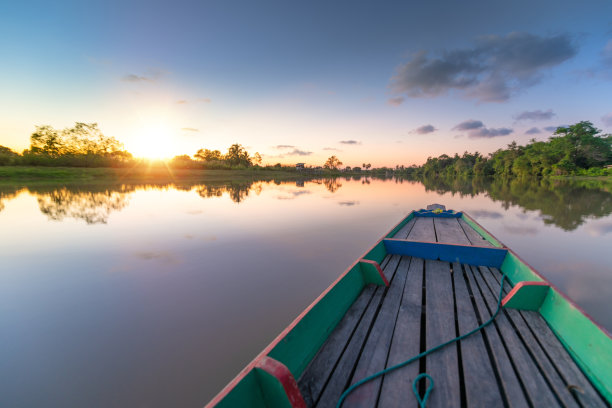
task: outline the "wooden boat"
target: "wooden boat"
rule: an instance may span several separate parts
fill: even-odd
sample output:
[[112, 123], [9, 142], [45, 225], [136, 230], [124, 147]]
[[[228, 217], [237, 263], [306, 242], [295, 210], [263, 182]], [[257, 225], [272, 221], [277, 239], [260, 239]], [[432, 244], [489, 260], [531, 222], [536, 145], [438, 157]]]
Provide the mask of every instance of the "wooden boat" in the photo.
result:
[[[336, 406], [342, 397], [342, 407], [416, 406], [429, 388], [427, 406], [527, 407], [542, 406], [609, 407], [612, 401], [612, 337], [562, 293], [465, 213], [449, 211], [435, 204], [426, 210], [413, 211], [352, 265], [216, 396], [206, 407], [277, 407]], [[380, 375], [343, 395], [352, 384], [471, 331], [475, 333], [396, 370]], [[431, 391], [431, 380], [413, 381], [423, 372], [436, 382]], [[493, 322], [478, 330], [473, 330], [489, 320]]]

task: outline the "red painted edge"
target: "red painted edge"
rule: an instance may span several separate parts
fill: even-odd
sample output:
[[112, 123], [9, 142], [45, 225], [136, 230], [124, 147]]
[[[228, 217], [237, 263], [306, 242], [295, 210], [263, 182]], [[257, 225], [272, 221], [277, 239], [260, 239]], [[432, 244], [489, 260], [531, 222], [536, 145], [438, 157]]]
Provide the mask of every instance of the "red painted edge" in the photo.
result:
[[382, 270], [378, 262], [371, 260], [360, 258], [359, 262], [367, 263], [373, 265], [377, 270], [384, 282], [386, 287], [389, 287], [389, 283]]
[[505, 305], [522, 287], [527, 286], [545, 286], [550, 287], [549, 283], [547, 282], [524, 281], [522, 281], [518, 283], [518, 284], [514, 286], [510, 292], [506, 295], [502, 301], [502, 307], [505, 307]]
[[280, 362], [270, 357], [264, 356], [257, 362], [256, 367], [265, 371], [276, 378], [281, 384], [293, 408], [306, 408], [307, 406], [300, 392], [294, 377], [286, 366]]
[[237, 376], [224, 387], [204, 408], [212, 408], [222, 400], [252, 369], [256, 367], [257, 362], [264, 357], [275, 348], [277, 344], [281, 342], [287, 335], [311, 310], [320, 300], [328, 294], [335, 285], [346, 276], [353, 267], [381, 242], [396, 228], [415, 211], [412, 211], [404, 217], [375, 243], [369, 248], [355, 261], [333, 282], [299, 315], [267, 346], [244, 368], [239, 372]]

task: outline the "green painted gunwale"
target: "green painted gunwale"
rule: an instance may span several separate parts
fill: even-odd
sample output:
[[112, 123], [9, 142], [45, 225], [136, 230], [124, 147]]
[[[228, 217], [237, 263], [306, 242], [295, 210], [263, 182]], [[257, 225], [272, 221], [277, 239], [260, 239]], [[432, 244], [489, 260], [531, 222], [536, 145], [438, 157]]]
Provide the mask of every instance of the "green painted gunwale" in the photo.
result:
[[[269, 356], [286, 365], [294, 377], [298, 378], [365, 286], [370, 283], [384, 284], [373, 266], [362, 263], [357, 260], [235, 378], [206, 407], [264, 406], [291, 407], [289, 401], [283, 393], [281, 385], [270, 375], [255, 367], [255, 363], [264, 356]], [[608, 402], [612, 404], [612, 337], [551, 284], [551, 289], [538, 310], [565, 347]], [[501, 268], [513, 285], [521, 281], [547, 281], [509, 249]], [[392, 237], [407, 223], [418, 214], [413, 211], [404, 218], [360, 258], [380, 263], [387, 254], [383, 239]], [[508, 248], [464, 212], [460, 217], [485, 239], [497, 248]]]

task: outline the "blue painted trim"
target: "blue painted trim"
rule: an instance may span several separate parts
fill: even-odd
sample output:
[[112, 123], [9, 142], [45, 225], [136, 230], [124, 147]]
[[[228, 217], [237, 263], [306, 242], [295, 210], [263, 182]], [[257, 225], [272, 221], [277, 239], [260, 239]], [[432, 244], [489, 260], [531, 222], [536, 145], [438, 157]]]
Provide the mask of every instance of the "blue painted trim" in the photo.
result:
[[426, 259], [465, 263], [465, 264], [494, 267], [500, 268], [508, 252], [507, 249], [492, 248], [488, 247], [466, 246], [460, 245], [439, 243], [410, 241], [398, 239], [384, 239], [383, 241], [386, 249], [389, 254], [394, 254], [418, 257]]
[[459, 218], [462, 216], [462, 212], [456, 212], [452, 210], [446, 210], [439, 212], [435, 212], [435, 210], [420, 209], [420, 210], [414, 212], [416, 217], [426, 217], [449, 218]]

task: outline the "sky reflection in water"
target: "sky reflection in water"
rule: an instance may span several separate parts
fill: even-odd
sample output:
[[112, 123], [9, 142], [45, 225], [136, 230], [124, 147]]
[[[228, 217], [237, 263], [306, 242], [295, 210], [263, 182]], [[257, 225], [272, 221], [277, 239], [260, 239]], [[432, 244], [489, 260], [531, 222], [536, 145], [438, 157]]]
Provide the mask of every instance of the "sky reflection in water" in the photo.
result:
[[0, 188], [0, 309], [2, 357], [0, 372], [0, 406], [202, 406], [349, 265], [408, 212], [436, 202], [467, 212], [566, 293], [609, 330], [612, 320], [606, 311], [612, 293], [612, 274], [608, 255], [612, 226], [612, 195], [607, 187], [542, 183], [487, 184], [429, 181], [422, 183], [390, 180], [340, 179], [284, 183], [265, 182], [170, 186], [100, 186]]

